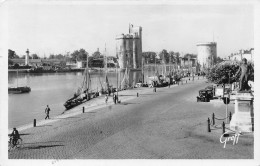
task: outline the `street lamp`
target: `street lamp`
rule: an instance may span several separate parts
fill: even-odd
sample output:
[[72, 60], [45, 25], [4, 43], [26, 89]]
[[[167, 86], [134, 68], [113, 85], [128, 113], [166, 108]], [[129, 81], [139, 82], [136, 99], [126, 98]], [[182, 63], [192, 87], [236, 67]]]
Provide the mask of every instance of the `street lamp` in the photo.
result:
[[117, 60], [116, 68], [117, 82], [117, 101], [118, 103], [118, 98], [119, 100], [118, 95], [118, 57]]

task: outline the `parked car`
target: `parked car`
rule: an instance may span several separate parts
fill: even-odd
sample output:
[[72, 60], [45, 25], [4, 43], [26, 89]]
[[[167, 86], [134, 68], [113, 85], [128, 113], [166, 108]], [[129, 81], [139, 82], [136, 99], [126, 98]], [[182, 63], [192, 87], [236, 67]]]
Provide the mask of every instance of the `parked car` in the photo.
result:
[[209, 86], [208, 86], [204, 89], [207, 90], [208, 94], [210, 99], [213, 99], [214, 96], [213, 93], [214, 88], [213, 90], [213, 85]]
[[197, 96], [197, 102], [210, 102], [210, 97], [208, 93], [208, 90], [204, 89], [203, 89], [199, 91], [199, 96]]

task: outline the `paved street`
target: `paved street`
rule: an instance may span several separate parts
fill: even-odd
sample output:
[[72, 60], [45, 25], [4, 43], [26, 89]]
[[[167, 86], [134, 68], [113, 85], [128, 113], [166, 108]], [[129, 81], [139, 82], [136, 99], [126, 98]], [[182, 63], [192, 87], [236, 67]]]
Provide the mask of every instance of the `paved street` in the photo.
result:
[[[66, 118], [59, 121], [28, 129], [21, 132], [25, 147], [9, 152], [9, 159], [112, 159], [212, 159], [225, 159], [223, 158], [234, 159], [236, 158], [243, 159], [253, 158], [253, 141], [254, 143], [253, 134], [244, 134], [239, 137], [238, 144], [234, 145], [232, 141], [228, 142], [225, 149], [219, 140], [222, 133], [222, 129], [214, 130], [208, 134], [206, 120], [214, 112], [217, 117], [221, 118], [225, 117], [225, 106], [222, 101], [216, 100], [209, 103], [197, 102], [196, 98], [199, 89], [205, 88], [208, 84], [203, 80], [195, 80], [183, 85], [172, 87], [158, 88], [156, 93], [152, 92], [141, 94], [137, 97], [117, 105], [112, 105], [89, 112]], [[230, 103], [229, 108], [233, 112], [234, 106]], [[223, 121], [217, 121], [219, 125]]]

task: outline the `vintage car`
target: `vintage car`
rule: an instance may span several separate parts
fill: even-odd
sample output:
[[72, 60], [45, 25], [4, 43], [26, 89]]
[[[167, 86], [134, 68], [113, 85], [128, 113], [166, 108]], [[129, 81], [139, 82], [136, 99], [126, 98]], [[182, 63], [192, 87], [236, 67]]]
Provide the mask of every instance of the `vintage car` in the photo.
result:
[[211, 98], [212, 100], [214, 96], [213, 91], [213, 89], [214, 91], [213, 86], [208, 86], [204, 89], [207, 90], [210, 100]]
[[197, 102], [210, 102], [210, 97], [208, 93], [208, 90], [204, 89], [203, 89], [199, 91], [199, 96], [197, 96]]

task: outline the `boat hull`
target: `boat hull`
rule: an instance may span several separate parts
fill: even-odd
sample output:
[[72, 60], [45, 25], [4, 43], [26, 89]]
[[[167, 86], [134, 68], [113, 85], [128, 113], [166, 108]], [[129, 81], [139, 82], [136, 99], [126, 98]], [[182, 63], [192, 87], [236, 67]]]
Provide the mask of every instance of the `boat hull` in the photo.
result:
[[28, 93], [32, 90], [31, 89], [30, 87], [18, 87], [16, 88], [8, 88], [8, 93], [11, 94], [15, 94]]
[[96, 93], [89, 93], [88, 96], [87, 96], [83, 98], [74, 97], [68, 100], [64, 103], [64, 107], [68, 110], [73, 108], [81, 104], [86, 102], [87, 101], [88, 101], [93, 98], [97, 97], [99, 95], [98, 92], [94, 92]]

